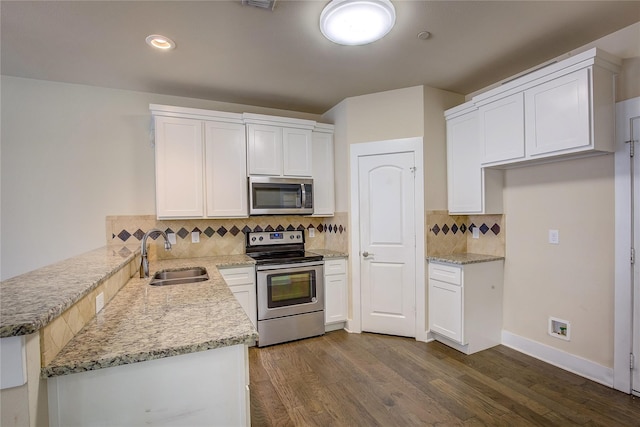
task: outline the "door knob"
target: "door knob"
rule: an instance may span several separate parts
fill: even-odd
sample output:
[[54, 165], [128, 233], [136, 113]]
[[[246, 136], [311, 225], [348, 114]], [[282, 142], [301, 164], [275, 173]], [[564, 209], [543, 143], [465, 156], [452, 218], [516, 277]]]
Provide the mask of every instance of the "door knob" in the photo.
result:
[[369, 251], [365, 251], [362, 253], [363, 257], [367, 258], [367, 257], [375, 255], [372, 253], [367, 252]]

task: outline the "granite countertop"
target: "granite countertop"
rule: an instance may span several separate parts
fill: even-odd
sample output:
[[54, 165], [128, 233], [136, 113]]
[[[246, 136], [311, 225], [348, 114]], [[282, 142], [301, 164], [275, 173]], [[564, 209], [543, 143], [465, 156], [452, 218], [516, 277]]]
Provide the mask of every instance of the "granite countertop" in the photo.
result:
[[140, 245], [126, 245], [124, 246], [106, 246], [86, 253], [0, 282], [0, 337], [20, 336], [35, 333], [56, 318], [115, 273], [140, 253]]
[[461, 265], [476, 263], [489, 262], [493, 261], [504, 260], [504, 257], [489, 255], [469, 253], [462, 253], [460, 254], [454, 254], [431, 256], [427, 256], [427, 260], [431, 262], [451, 263]]
[[70, 341], [50, 364], [41, 370], [44, 378], [127, 364], [239, 344], [254, 342], [258, 336], [256, 330], [218, 271], [218, 267], [248, 266], [256, 262], [245, 255], [231, 255], [214, 257], [151, 261], [151, 271], [197, 266], [207, 268], [210, 279], [202, 282], [162, 286], [148, 286], [149, 279], [132, 278], [94, 319]]
[[325, 258], [348, 258], [348, 253], [325, 249], [311, 249], [307, 251], [310, 252], [320, 255], [321, 255]]

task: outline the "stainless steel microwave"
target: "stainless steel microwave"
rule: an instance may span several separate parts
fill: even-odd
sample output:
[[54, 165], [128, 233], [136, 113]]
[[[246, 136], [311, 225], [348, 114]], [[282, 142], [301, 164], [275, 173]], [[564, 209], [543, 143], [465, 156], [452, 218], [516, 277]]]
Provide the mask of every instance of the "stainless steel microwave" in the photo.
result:
[[249, 177], [249, 215], [264, 215], [297, 214], [308, 215], [313, 214], [313, 179], [293, 178], [259, 177]]

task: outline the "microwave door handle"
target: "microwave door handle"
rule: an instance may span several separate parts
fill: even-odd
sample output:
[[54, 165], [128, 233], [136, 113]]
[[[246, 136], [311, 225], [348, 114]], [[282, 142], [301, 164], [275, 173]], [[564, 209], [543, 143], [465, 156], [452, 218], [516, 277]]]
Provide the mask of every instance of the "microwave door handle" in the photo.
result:
[[306, 194], [305, 185], [301, 183], [300, 185], [301, 189], [302, 197], [301, 202], [302, 206], [300, 207], [304, 208], [306, 205]]

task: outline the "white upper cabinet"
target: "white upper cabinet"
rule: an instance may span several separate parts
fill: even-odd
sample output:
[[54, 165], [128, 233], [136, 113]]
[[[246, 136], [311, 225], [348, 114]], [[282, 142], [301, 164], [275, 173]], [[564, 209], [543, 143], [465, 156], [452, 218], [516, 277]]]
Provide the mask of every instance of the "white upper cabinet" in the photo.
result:
[[312, 143], [312, 131], [307, 129], [283, 128], [283, 176], [312, 176], [313, 172], [312, 161], [313, 152]]
[[589, 78], [589, 69], [582, 69], [539, 85], [525, 91], [525, 111], [527, 111], [525, 128], [526, 132], [526, 151], [531, 157], [587, 147], [591, 144], [590, 131]]
[[202, 121], [189, 119], [168, 117], [155, 117], [156, 171], [156, 206], [158, 218], [195, 218], [204, 216], [203, 183], [204, 174], [202, 161], [203, 145], [203, 128]]
[[205, 164], [206, 196], [206, 216], [227, 218], [232, 217], [246, 217], [248, 212], [247, 197], [246, 156], [246, 134], [244, 125], [232, 123], [205, 121]]
[[450, 214], [497, 214], [502, 213], [502, 194], [503, 184], [502, 171], [482, 169], [480, 162], [480, 153], [478, 111], [473, 105], [470, 109], [462, 106], [454, 109], [447, 111], [447, 164], [448, 186], [448, 209]]
[[479, 128], [482, 165], [507, 167], [588, 155], [612, 152], [614, 143], [613, 117], [615, 100], [614, 78], [619, 69], [620, 60], [597, 49], [592, 49], [540, 68], [473, 97], [473, 102], [479, 109]]
[[157, 105], [150, 106], [155, 118], [156, 174], [156, 211], [158, 219], [197, 218], [223, 218], [248, 216], [246, 165], [246, 133], [239, 114]]
[[312, 136], [313, 156], [313, 169], [314, 192], [314, 216], [333, 216], [335, 212], [334, 184], [333, 133], [333, 125], [318, 124]]
[[311, 177], [313, 172], [312, 167], [312, 132], [315, 122], [307, 120], [285, 118], [245, 113], [243, 117], [247, 125], [248, 169], [249, 175], [260, 175], [284, 177], [290, 176], [299, 177]]
[[479, 132], [482, 164], [486, 164], [520, 159], [525, 157], [523, 93], [517, 93], [512, 95], [479, 107]]
[[282, 128], [265, 125], [247, 124], [248, 144], [248, 158], [249, 174], [254, 175], [263, 175], [282, 176], [283, 154], [283, 142]]

